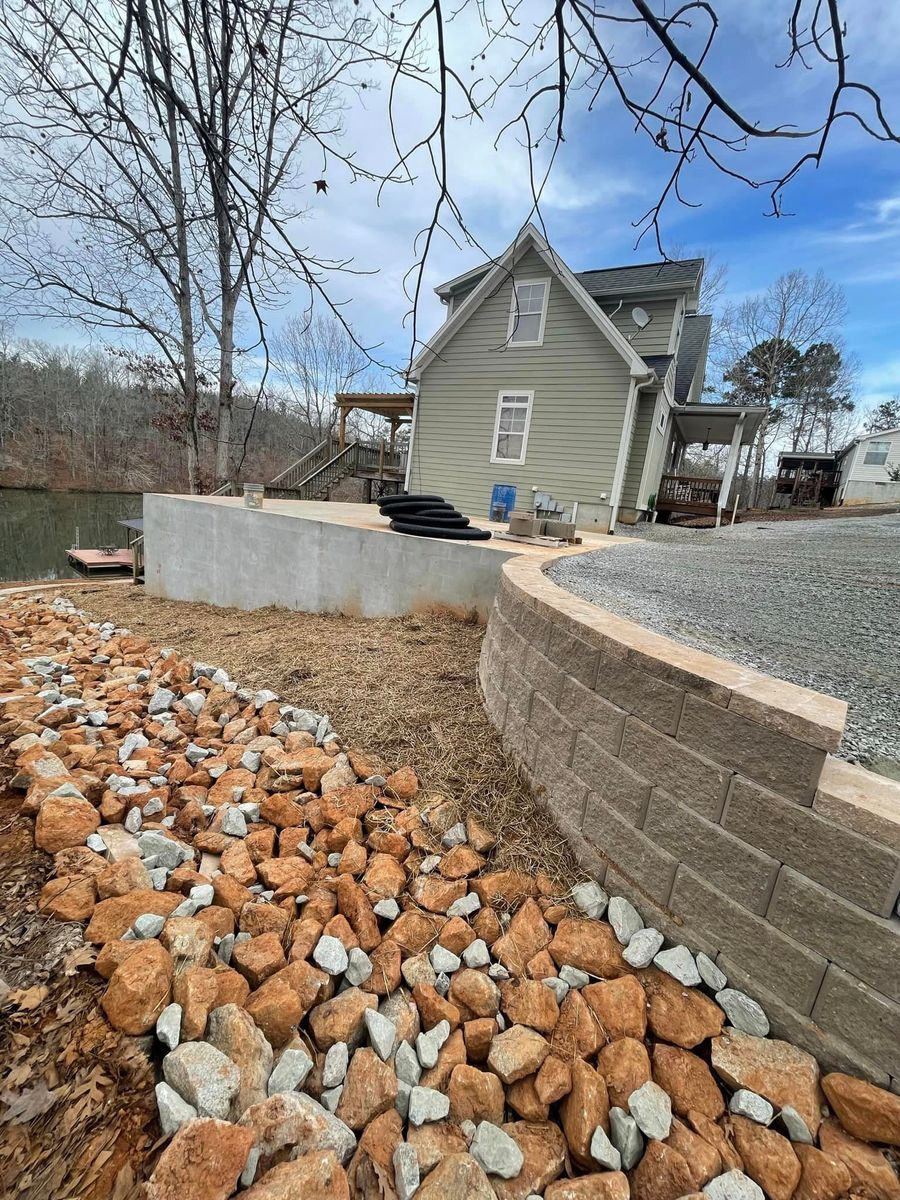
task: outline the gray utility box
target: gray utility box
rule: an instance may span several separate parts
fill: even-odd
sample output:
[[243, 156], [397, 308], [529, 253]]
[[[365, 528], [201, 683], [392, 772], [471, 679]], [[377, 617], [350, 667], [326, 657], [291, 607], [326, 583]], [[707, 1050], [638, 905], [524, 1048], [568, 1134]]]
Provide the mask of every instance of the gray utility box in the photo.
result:
[[540, 532], [541, 523], [535, 516], [534, 512], [524, 511], [513, 511], [509, 517], [509, 532], [514, 535], [530, 537], [537, 536]]

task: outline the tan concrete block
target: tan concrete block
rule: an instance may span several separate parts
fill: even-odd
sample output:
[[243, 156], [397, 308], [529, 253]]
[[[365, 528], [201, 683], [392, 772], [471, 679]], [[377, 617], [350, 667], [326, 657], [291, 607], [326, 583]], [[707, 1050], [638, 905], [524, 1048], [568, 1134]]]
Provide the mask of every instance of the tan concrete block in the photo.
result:
[[543, 747], [550, 751], [555, 759], [565, 766], [571, 765], [576, 733], [574, 727], [562, 717], [556, 708], [542, 693], [535, 691], [532, 699], [529, 723]]
[[648, 836], [675, 856], [709, 883], [751, 912], [761, 915], [765, 912], [781, 865], [778, 860], [748, 844], [679, 802], [659, 788], [653, 790], [642, 829]]
[[658, 929], [670, 942], [687, 944], [693, 952], [704, 951], [714, 962], [719, 948], [696, 930], [687, 930], [682, 923], [675, 920], [671, 911], [664, 905], [657, 904], [635, 882], [619, 872], [613, 867], [609, 867], [606, 874], [605, 886], [610, 896], [623, 896], [635, 905], [646, 925]]
[[506, 753], [519, 765], [529, 770], [533, 768], [535, 755], [538, 743], [538, 737], [528, 724], [526, 719], [512, 707], [507, 706], [502, 734], [502, 745]]
[[623, 658], [605, 651], [600, 659], [595, 687], [597, 692], [627, 712], [635, 715], [663, 733], [674, 735], [677, 731], [685, 693], [681, 690], [633, 666]]
[[839, 967], [832, 963], [828, 968], [811, 1016], [828, 1033], [841, 1037], [851, 1036], [855, 1045], [872, 1061], [894, 1075], [900, 1076], [900, 1006]]
[[784, 796], [806, 806], [811, 805], [826, 756], [824, 751], [757, 724], [753, 721], [687, 694], [677, 736], [679, 741], [725, 767], [745, 775]]
[[732, 775], [731, 771], [697, 753], [675, 739], [658, 732], [636, 717], [629, 716], [626, 722], [619, 755], [622, 761], [640, 773], [652, 783], [711, 820], [719, 820]]
[[562, 683], [558, 706], [560, 712], [576, 729], [584, 731], [596, 743], [614, 755], [619, 754], [626, 717], [624, 711], [603, 698], [592, 689], [575, 679], [565, 678]]
[[557, 817], [564, 818], [566, 834], [578, 834], [582, 825], [587, 788], [544, 742], [540, 742], [536, 749], [534, 764], [534, 779], [537, 786], [543, 789], [542, 804]]
[[574, 772], [598, 799], [609, 804], [632, 824], [638, 827], [642, 825], [650, 795], [650, 783], [600, 746], [584, 733], [578, 732], [572, 762]]
[[900, 855], [821, 816], [814, 810], [803, 808], [736, 775], [722, 818], [722, 825], [740, 838], [776, 857], [805, 876], [866, 909], [884, 917], [891, 916], [900, 888]]
[[572, 634], [565, 628], [559, 625], [551, 625], [546, 655], [562, 672], [564, 676], [573, 678], [589, 687], [593, 686], [601, 651], [584, 640]]
[[756, 674], [744, 683], [733, 688], [728, 707], [732, 711], [767, 727], [827, 751], [837, 750], [846, 724], [847, 704], [842, 700], [766, 675]]
[[829, 756], [826, 761], [812, 807], [821, 815], [900, 853], [900, 783], [856, 765]]
[[718, 945], [721, 952], [740, 964], [757, 982], [785, 1000], [800, 1013], [810, 1013], [827, 965], [826, 958], [735, 902], [730, 896], [712, 886], [682, 864], [678, 869], [669, 904], [676, 919], [682, 919], [688, 929], [695, 929]]
[[520, 714], [527, 720], [529, 716], [533, 692], [533, 688], [530, 681], [515, 667], [511, 663], [507, 663], [504, 678], [504, 690], [510, 707]]
[[539, 691], [549, 699], [551, 703], [555, 704], [559, 696], [563, 678], [562, 672], [548, 659], [541, 653], [530, 646], [525, 652], [521, 665], [516, 667], [530, 682], [535, 691]]
[[814, 949], [892, 1000], [900, 1002], [900, 920], [881, 918], [862, 909], [787, 867], [783, 867], [776, 884], [766, 917], [776, 927]]
[[602, 853], [613, 869], [632, 880], [651, 900], [662, 906], [666, 905], [677, 865], [676, 859], [650, 839], [595, 794], [588, 793], [582, 829], [585, 839]]

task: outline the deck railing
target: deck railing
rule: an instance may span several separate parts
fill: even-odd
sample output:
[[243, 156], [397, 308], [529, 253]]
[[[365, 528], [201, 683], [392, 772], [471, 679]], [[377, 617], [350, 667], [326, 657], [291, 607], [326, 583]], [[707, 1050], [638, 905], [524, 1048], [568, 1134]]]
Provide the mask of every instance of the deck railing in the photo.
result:
[[664, 475], [662, 475], [656, 503], [658, 507], [674, 507], [680, 505], [701, 506], [717, 508], [722, 484], [722, 479], [706, 477], [692, 477], [681, 475]]
[[336, 449], [332, 439], [328, 437], [316, 445], [312, 449], [267, 483], [266, 487], [280, 490], [291, 491], [305, 479], [331, 459]]

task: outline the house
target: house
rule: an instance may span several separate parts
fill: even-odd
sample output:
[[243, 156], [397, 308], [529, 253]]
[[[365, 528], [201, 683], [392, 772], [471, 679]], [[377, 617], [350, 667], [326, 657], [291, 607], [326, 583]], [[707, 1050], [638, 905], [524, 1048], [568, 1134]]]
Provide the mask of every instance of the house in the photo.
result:
[[839, 482], [838, 487], [838, 503], [846, 505], [870, 503], [892, 503], [900, 501], [900, 428], [863, 435], [841, 451], [838, 457]]
[[836, 503], [839, 477], [838, 452], [781, 452], [779, 456], [772, 504], [772, 508], [803, 507], [829, 507]]
[[[447, 308], [446, 320], [413, 361], [411, 377], [417, 386], [406, 477], [408, 491], [442, 493], [469, 514], [490, 517], [500, 496], [507, 508], [532, 509], [537, 494], [576, 514], [579, 528], [611, 531], [617, 519], [634, 522], [656, 511], [665, 519], [672, 512], [710, 514], [718, 521], [735, 500], [733, 488], [740, 448], [752, 443], [763, 409], [701, 403], [710, 326], [710, 316], [697, 312], [704, 261], [695, 259], [573, 272], [532, 225], [526, 226], [501, 256], [437, 287], [436, 292]], [[694, 478], [681, 473], [686, 446], [697, 443], [729, 445], [723, 478]]]

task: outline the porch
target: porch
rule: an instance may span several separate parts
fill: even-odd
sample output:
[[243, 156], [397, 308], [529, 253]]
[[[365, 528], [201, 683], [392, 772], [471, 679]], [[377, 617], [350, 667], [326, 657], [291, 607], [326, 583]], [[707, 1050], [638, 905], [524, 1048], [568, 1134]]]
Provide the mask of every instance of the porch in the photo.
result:
[[[664, 521], [672, 514], [714, 517], [718, 528], [724, 512], [736, 510], [740, 500], [735, 484], [742, 448], [752, 446], [766, 410], [763, 406], [744, 406], [698, 404], [674, 407], [672, 411], [671, 436], [666, 468], [661, 475], [654, 508]], [[722, 475], [703, 476], [684, 473], [683, 468], [687, 450], [690, 445], [701, 445], [705, 451], [711, 446], [729, 446]]]

